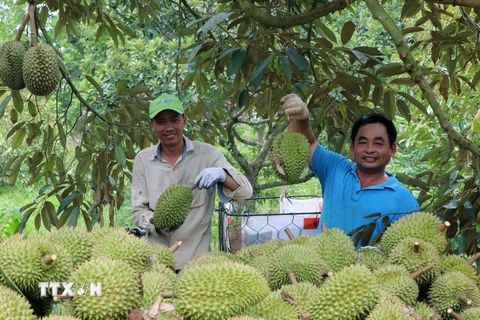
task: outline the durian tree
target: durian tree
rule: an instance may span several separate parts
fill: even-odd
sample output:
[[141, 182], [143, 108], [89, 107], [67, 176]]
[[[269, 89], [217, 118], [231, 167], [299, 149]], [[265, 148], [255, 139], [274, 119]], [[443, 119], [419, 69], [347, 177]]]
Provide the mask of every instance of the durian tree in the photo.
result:
[[[278, 100], [284, 95], [293, 91], [309, 102], [313, 127], [320, 140], [332, 150], [347, 154], [351, 124], [360, 114], [373, 110], [383, 112], [401, 125], [400, 151], [392, 167], [399, 179], [413, 189], [422, 207], [436, 213], [453, 224], [448, 230], [454, 251], [476, 253], [477, 233], [475, 224], [479, 207], [480, 160], [479, 66], [480, 3], [474, 0], [419, 1], [338, 0], [330, 1], [205, 1], [194, 5], [188, 2], [121, 0], [108, 2], [43, 0], [35, 1], [40, 39], [58, 49], [64, 44], [83, 50], [77, 57], [92, 56], [89, 47], [101, 44], [121, 50], [131, 50], [127, 58], [101, 65], [102, 57], [97, 54], [82, 71], [78, 62], [63, 60], [62, 79], [59, 89], [46, 100], [22, 91], [3, 89], [0, 115], [9, 115], [13, 124], [7, 136], [15, 150], [25, 143], [37, 147], [11, 157], [2, 167], [14, 185], [22, 168], [28, 169], [29, 183], [45, 182], [37, 199], [23, 208], [24, 220], [19, 231], [31, 217], [39, 224], [56, 227], [68, 223], [74, 225], [81, 215], [89, 227], [104, 220], [103, 212], [108, 211], [110, 222], [124, 201], [125, 183], [130, 177], [132, 160], [138, 150], [157, 141], [148, 126], [145, 111], [150, 100], [160, 92], [169, 91], [180, 96], [188, 109], [190, 124], [188, 135], [223, 147], [251, 181], [257, 194], [285, 183], [275, 179], [267, 155], [275, 137], [288, 127]], [[45, 100], [60, 103], [54, 122], [47, 122], [39, 116]], [[150, 61], [150, 68], [161, 71], [156, 76], [146, 72], [148, 64], [142, 69], [137, 63], [139, 59]], [[164, 42], [157, 51], [146, 40]], [[27, 1], [16, 1], [18, 10], [24, 10]], [[365, 226], [357, 231], [367, 238], [369, 227]], [[57, 197], [60, 205], [57, 209], [48, 198]], [[304, 175], [298, 183], [311, 179], [311, 175]], [[73, 140], [75, 150], [68, 152]]]

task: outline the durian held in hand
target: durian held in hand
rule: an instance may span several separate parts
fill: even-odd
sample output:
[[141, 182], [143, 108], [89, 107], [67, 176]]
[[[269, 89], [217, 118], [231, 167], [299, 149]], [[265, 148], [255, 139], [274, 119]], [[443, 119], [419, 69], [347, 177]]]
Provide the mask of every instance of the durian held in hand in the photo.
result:
[[281, 132], [275, 139], [270, 150], [269, 157], [275, 174], [282, 180], [290, 184], [297, 183], [304, 170], [308, 165], [310, 154], [310, 150], [308, 141], [304, 135], [294, 132]]
[[174, 185], [169, 187], [160, 195], [155, 208], [152, 219], [150, 221], [155, 227], [158, 230], [165, 232], [172, 231], [178, 229], [185, 219], [189, 211], [193, 198], [193, 190], [184, 186], [178, 185]]

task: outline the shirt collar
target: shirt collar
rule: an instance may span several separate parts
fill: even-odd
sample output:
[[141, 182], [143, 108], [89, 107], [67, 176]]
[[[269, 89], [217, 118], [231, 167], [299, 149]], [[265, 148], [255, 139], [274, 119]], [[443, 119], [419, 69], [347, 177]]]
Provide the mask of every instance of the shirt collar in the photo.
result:
[[[390, 177], [384, 183], [372, 186], [365, 188], [366, 189], [383, 189], [387, 188], [390, 189], [395, 190], [399, 187], [399, 183], [395, 176], [391, 173], [390, 173], [386, 171], [384, 172]], [[357, 170], [357, 165], [355, 162], [351, 167], [350, 169], [352, 174], [359, 180], [356, 170]]]
[[[184, 145], [184, 149], [182, 154], [182, 158], [184, 158], [187, 153], [194, 150], [194, 148], [193, 144], [191, 140], [184, 136], [183, 135]], [[161, 143], [159, 143], [155, 149], [154, 157], [158, 158], [156, 159], [162, 160], [161, 153]]]

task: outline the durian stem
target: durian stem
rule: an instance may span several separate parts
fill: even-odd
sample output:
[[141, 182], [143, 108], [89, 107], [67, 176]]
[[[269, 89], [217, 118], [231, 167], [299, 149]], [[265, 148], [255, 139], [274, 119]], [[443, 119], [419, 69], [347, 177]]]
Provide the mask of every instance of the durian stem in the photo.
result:
[[464, 318], [456, 313], [454, 312], [452, 308], [449, 308], [447, 311], [448, 314], [453, 318], [457, 320], [464, 320]]
[[418, 270], [410, 275], [410, 277], [414, 280], [415, 280], [420, 276], [425, 273], [433, 269], [434, 267], [433, 263], [428, 265]]
[[417, 242], [415, 242], [414, 247], [414, 253], [419, 253], [420, 251], [420, 244]]
[[166, 298], [171, 298], [173, 297], [174, 299], [174, 295], [173, 291], [165, 291], [161, 293], [161, 297]]
[[327, 231], [327, 229], [326, 224], [323, 224], [321, 225], [322, 229], [322, 233], [326, 233]]
[[298, 281], [297, 281], [295, 276], [292, 270], [288, 269], [286, 269], [286, 271], [289, 277], [290, 283], [293, 285], [297, 285], [298, 283]]
[[68, 296], [56, 295], [58, 296], [54, 296], [53, 299], [55, 301], [67, 300], [71, 300], [75, 297], [73, 296]]
[[289, 238], [289, 240], [291, 240], [295, 239], [295, 237], [291, 231], [287, 226], [284, 230], [287, 235]]
[[439, 233], [443, 233], [447, 230], [450, 225], [450, 222], [446, 221], [445, 222], [441, 224], [438, 230]]
[[310, 320], [308, 319], [312, 318], [313, 315], [310, 313], [304, 313], [303, 315], [302, 313], [301, 319], [304, 320]]
[[467, 297], [463, 294], [459, 294], [458, 297], [459, 300], [464, 302], [468, 305], [471, 305], [472, 301]]
[[251, 251], [249, 253], [252, 258], [257, 258], [258, 256], [255, 252]]
[[468, 264], [473, 265], [473, 263], [475, 263], [480, 257], [480, 252], [477, 252], [468, 262]]
[[30, 21], [30, 31], [31, 43], [33, 47], [37, 47], [38, 45], [38, 39], [36, 30], [35, 17], [35, 12], [36, 6], [34, 2], [30, 2], [28, 8], [28, 13]]
[[21, 25], [19, 26], [18, 31], [16, 35], [15, 41], [20, 41], [23, 33], [29, 20], [29, 14], [27, 13], [22, 21]]
[[176, 252], [181, 245], [182, 241], [177, 241], [179, 242], [176, 242], [173, 246], [169, 248], [170, 252], [172, 253]]
[[42, 257], [43, 262], [47, 265], [49, 265], [54, 262], [57, 258], [56, 254], [49, 254], [51, 255], [46, 255]]
[[322, 272], [322, 277], [325, 278], [333, 276], [334, 273], [332, 271], [328, 271], [323, 273]]

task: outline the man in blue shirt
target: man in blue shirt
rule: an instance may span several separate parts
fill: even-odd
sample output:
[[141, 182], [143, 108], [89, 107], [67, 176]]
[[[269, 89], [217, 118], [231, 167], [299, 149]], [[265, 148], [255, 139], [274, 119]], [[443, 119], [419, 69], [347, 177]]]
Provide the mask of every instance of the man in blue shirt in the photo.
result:
[[385, 171], [387, 165], [396, 152], [396, 144], [397, 132], [393, 123], [382, 114], [367, 114], [357, 120], [352, 129], [351, 136], [351, 154], [355, 162], [350, 161], [347, 157], [327, 150], [319, 144], [314, 135], [308, 120], [309, 112], [305, 103], [296, 94], [289, 94], [281, 99], [285, 113], [288, 117], [290, 124], [290, 131], [300, 133], [306, 136], [310, 145], [310, 159], [309, 166], [321, 183], [324, 200], [319, 229], [321, 233], [321, 225], [325, 224], [327, 229], [338, 228], [351, 235], [358, 248], [371, 242], [385, 230], [386, 225], [390, 224], [409, 213], [419, 211], [419, 204], [410, 191], [397, 180], [394, 175]]

